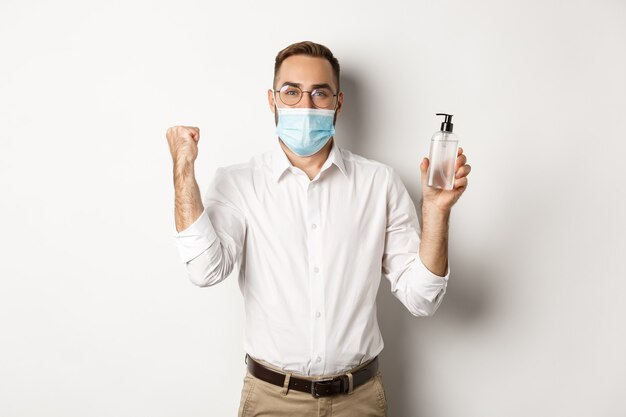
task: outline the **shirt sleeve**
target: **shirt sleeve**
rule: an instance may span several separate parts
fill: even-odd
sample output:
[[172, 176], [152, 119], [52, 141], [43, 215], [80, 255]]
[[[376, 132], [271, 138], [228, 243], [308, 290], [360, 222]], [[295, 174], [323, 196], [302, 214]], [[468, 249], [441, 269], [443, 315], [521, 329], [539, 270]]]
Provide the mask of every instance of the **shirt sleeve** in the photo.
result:
[[239, 193], [225, 169], [221, 167], [217, 170], [206, 191], [203, 200], [204, 209], [200, 216], [188, 227], [182, 231], [173, 233], [179, 255], [187, 270], [189, 279], [195, 284], [202, 287], [217, 284], [229, 276], [235, 265], [241, 261], [246, 232], [246, 222], [244, 214], [239, 207], [241, 202]]
[[387, 194], [387, 218], [384, 251], [382, 262], [382, 275], [391, 282], [391, 291], [414, 316], [432, 316], [438, 308], [442, 301], [445, 293], [450, 273], [449, 261], [445, 276], [441, 277], [431, 272], [423, 263], [419, 255], [419, 247], [421, 239], [421, 231], [415, 207], [408, 192], [401, 179], [392, 167], [390, 171]]

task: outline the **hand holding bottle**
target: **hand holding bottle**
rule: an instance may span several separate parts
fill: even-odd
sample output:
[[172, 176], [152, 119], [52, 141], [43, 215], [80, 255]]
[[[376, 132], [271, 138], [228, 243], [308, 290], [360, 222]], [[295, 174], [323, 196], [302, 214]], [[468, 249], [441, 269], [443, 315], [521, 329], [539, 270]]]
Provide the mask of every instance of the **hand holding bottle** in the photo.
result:
[[449, 211], [466, 189], [468, 184], [468, 180], [467, 175], [471, 172], [471, 167], [467, 162], [467, 158], [463, 151], [462, 147], [459, 146], [455, 166], [455, 174], [453, 186], [451, 190], [437, 188], [428, 186], [428, 170], [430, 163], [429, 157], [424, 157], [420, 166], [422, 183], [423, 203], [424, 207], [433, 208], [442, 211]]

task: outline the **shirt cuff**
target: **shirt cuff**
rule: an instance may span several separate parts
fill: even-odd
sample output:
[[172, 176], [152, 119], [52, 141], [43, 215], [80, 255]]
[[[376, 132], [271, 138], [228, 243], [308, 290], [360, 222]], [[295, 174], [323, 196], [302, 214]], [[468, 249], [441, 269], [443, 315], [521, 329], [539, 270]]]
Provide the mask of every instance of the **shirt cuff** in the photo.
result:
[[206, 211], [204, 209], [196, 221], [180, 232], [174, 231], [173, 235], [181, 259], [185, 264], [195, 258], [210, 247], [218, 237]]
[[424, 264], [418, 254], [415, 264], [416, 268], [415, 272], [421, 279], [410, 280], [417, 285], [416, 291], [423, 297], [432, 302], [440, 292], [443, 289], [447, 286], [450, 274], [450, 269], [449, 260], [448, 263], [447, 270], [445, 276], [439, 276], [430, 271]]

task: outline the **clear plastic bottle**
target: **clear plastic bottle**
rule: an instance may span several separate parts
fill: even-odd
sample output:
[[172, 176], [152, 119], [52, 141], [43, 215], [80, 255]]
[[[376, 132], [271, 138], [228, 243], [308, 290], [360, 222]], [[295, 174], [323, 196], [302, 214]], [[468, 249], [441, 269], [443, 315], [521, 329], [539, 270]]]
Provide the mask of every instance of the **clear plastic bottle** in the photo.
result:
[[444, 115], [445, 119], [441, 126], [441, 130], [434, 133], [431, 139], [429, 158], [430, 163], [427, 174], [427, 185], [436, 188], [449, 190], [453, 189], [455, 177], [455, 170], [458, 147], [458, 136], [453, 133], [453, 125], [451, 121], [453, 114], [438, 113], [435, 115]]

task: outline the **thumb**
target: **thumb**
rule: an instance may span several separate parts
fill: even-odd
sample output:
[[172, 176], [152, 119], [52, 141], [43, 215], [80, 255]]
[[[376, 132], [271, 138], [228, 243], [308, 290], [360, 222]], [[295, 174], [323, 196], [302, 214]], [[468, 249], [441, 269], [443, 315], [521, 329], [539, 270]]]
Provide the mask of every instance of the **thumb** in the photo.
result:
[[424, 157], [420, 165], [420, 169], [422, 177], [424, 177], [426, 176], [429, 164], [429, 160], [428, 157]]
[[429, 164], [429, 160], [428, 157], [424, 157], [420, 165], [421, 177], [422, 182], [423, 186], [425, 185], [426, 181], [427, 172]]

